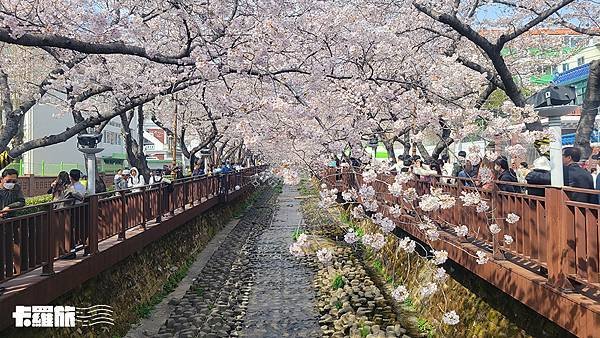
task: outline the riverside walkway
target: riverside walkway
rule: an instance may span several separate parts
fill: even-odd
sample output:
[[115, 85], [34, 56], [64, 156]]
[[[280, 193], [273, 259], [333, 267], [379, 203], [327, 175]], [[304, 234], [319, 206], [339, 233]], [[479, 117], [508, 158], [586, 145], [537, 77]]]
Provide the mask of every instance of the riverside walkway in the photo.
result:
[[[252, 192], [257, 184], [255, 175], [266, 167], [252, 167], [225, 176], [191, 177], [175, 181], [172, 185], [153, 185], [126, 191], [112, 192], [90, 196], [82, 203], [63, 207], [61, 202], [38, 205], [15, 210], [15, 217], [0, 220], [0, 330], [15, 325], [11, 315], [17, 305], [45, 305], [111, 267], [122, 260], [220, 203], [226, 203]], [[64, 260], [59, 258], [72, 248], [78, 248], [75, 259]]]

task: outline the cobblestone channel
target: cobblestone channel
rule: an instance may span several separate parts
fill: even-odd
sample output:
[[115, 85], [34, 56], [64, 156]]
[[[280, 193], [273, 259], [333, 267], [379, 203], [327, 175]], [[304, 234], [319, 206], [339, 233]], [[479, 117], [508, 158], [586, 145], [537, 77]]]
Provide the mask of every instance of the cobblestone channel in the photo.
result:
[[294, 262], [288, 251], [292, 233], [301, 219], [298, 209], [298, 201], [293, 198], [297, 193], [294, 188], [285, 187], [278, 199], [271, 189], [266, 189], [243, 217], [194, 281], [190, 288], [176, 306], [158, 332], [159, 337], [321, 337], [315, 305], [315, 297], [311, 285], [315, 273], [305, 266]]

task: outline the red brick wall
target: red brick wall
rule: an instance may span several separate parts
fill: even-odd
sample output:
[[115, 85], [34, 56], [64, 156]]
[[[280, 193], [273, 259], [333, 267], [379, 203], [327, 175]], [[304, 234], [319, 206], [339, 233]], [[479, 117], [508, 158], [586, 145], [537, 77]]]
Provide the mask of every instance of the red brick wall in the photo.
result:
[[[51, 184], [56, 178], [56, 177], [25, 176], [18, 178], [18, 182], [23, 192], [26, 197], [30, 197], [42, 195], [46, 194]], [[106, 175], [101, 175], [104, 181], [107, 188], [112, 187], [114, 174], [110, 174]]]
[[151, 134], [161, 142], [164, 144], [165, 144], [165, 131], [159, 128], [153, 128], [151, 129], [147, 129], [147, 132]]

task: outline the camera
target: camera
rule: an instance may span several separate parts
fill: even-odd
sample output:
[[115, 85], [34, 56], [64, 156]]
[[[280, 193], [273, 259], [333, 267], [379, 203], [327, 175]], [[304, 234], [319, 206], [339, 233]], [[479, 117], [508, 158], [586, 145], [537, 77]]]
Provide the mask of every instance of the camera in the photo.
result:
[[96, 148], [97, 144], [100, 143], [100, 142], [102, 138], [102, 134], [82, 134], [77, 136], [77, 138], [79, 146], [83, 148]]

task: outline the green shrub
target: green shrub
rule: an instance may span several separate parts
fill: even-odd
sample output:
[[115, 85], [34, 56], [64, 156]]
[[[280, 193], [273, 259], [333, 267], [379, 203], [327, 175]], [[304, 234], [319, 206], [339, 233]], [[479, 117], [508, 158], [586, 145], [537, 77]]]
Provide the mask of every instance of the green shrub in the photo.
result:
[[344, 287], [345, 283], [343, 279], [343, 276], [339, 274], [337, 274], [332, 283], [332, 288], [335, 290], [339, 289]]
[[[52, 195], [43, 195], [25, 198], [25, 206], [29, 206], [28, 207], [37, 205], [50, 202], [52, 201]], [[36, 208], [37, 207], [29, 208], [24, 210], [16, 211], [13, 216], [20, 216], [34, 213], [44, 211], [46, 207], [41, 206]]]
[[48, 194], [47, 195], [43, 195], [31, 197], [26, 198], [26, 206], [38, 205], [39, 204], [47, 203], [52, 201], [52, 195]]
[[427, 334], [427, 337], [435, 337], [435, 329], [432, 325], [428, 320], [423, 318], [419, 318], [417, 321], [418, 328], [421, 333], [423, 333]]
[[292, 234], [292, 238], [295, 242], [302, 233], [303, 235], [303, 231], [299, 229], [296, 229]]

